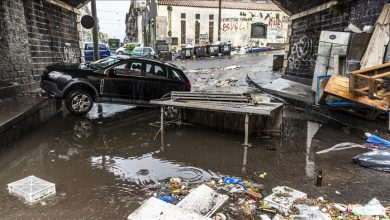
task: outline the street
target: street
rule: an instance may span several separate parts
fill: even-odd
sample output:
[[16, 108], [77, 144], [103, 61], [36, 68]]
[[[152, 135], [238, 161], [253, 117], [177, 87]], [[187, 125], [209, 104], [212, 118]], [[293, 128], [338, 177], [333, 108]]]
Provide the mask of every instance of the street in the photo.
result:
[[[352, 149], [316, 155], [315, 152], [343, 142], [363, 143], [363, 131], [348, 128], [335, 122], [314, 116], [304, 109], [287, 105], [285, 112], [283, 136], [281, 140], [272, 138], [260, 133], [251, 135], [252, 148], [243, 148], [243, 135], [237, 132], [223, 131], [189, 125], [179, 128], [173, 124], [167, 126], [163, 143], [157, 134], [159, 127], [159, 117], [157, 109], [139, 108], [124, 105], [102, 104], [95, 104], [91, 112], [86, 117], [78, 117], [67, 114], [59, 114], [11, 146], [0, 151], [1, 187], [22, 176], [34, 175], [56, 184], [57, 195], [32, 206], [26, 206], [17, 198], [10, 195], [5, 187], [0, 188], [0, 215], [2, 219], [41, 219], [124, 219], [154, 193], [152, 185], [177, 177], [192, 183], [200, 183], [228, 176], [233, 176], [254, 181], [264, 185], [263, 193], [269, 194], [274, 186], [288, 186], [306, 193], [312, 198], [322, 197], [341, 203], [359, 203], [364, 204], [374, 197], [389, 203], [390, 185], [390, 173], [371, 170], [352, 163], [351, 158], [365, 151], [364, 149]], [[195, 91], [260, 92], [246, 83], [246, 74], [251, 71], [264, 75], [264, 84], [281, 75], [270, 72], [273, 53], [260, 53], [231, 57], [233, 58], [175, 61], [174, 63], [185, 68]], [[220, 211], [236, 219], [247, 219], [242, 214], [240, 205], [228, 202]], [[315, 187], [318, 171], [323, 171], [323, 180], [322, 187]], [[258, 176], [266, 171], [264, 179]]]

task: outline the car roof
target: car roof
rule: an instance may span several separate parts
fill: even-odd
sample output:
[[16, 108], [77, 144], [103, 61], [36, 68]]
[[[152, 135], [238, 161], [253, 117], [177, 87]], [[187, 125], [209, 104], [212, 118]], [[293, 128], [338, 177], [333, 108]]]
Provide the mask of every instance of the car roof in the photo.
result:
[[147, 58], [140, 58], [134, 57], [130, 57], [126, 59], [131, 60], [147, 61], [156, 63], [166, 65], [174, 68], [178, 68], [177, 66], [171, 63], [167, 62], [160, 61], [155, 59]]

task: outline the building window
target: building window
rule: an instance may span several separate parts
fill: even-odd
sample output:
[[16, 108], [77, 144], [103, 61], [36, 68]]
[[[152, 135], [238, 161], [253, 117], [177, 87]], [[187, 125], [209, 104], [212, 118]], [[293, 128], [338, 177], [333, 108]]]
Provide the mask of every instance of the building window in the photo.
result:
[[267, 26], [263, 23], [258, 23], [260, 22], [251, 24], [251, 38], [267, 38]]
[[181, 44], [186, 44], [186, 22], [185, 20], [181, 20]]
[[200, 19], [200, 14], [196, 14], [195, 17], [196, 19]]
[[214, 15], [212, 14], [209, 15], [209, 20], [214, 20]]
[[211, 21], [209, 23], [209, 43], [213, 43], [213, 40], [214, 36], [213, 38], [214, 30], [214, 23], [215, 22]]
[[184, 19], [186, 18], [186, 14], [185, 13], [181, 13], [181, 18]]
[[195, 44], [199, 44], [200, 42], [200, 23], [197, 19], [195, 22]]

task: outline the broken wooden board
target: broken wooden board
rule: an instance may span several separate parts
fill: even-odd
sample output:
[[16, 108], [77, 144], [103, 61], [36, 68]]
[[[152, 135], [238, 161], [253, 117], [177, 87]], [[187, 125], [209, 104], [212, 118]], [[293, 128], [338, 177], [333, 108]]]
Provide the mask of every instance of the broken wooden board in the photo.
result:
[[154, 197], [151, 197], [141, 205], [141, 206], [128, 216], [128, 220], [179, 220], [183, 219], [190, 220], [211, 220], [211, 218], [205, 217], [193, 212], [191, 212], [182, 208], [165, 202]]
[[334, 75], [332, 75], [327, 84], [324, 92], [331, 95], [357, 103], [362, 104], [360, 105], [371, 107], [384, 112], [388, 111], [389, 107], [390, 100], [389, 97], [385, 97], [381, 100], [375, 99], [370, 99], [369, 97], [351, 93], [349, 91], [349, 79], [346, 77]]
[[191, 212], [199, 214], [207, 217], [211, 217], [229, 198], [227, 195], [219, 194], [209, 187], [203, 184], [198, 187], [192, 191], [182, 200], [176, 205], [180, 207]]

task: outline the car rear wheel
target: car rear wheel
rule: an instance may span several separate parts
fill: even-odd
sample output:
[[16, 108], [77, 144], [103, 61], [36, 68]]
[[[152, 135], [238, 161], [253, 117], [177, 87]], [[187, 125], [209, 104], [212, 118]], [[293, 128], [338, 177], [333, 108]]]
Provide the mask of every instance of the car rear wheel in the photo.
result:
[[72, 114], [77, 115], [82, 115], [89, 112], [93, 105], [93, 100], [92, 96], [87, 92], [89, 91], [81, 90], [76, 90], [71, 92], [66, 96], [65, 103], [67, 108]]
[[118, 51], [117, 55], [118, 54], [119, 55], [123, 55], [123, 51]]

